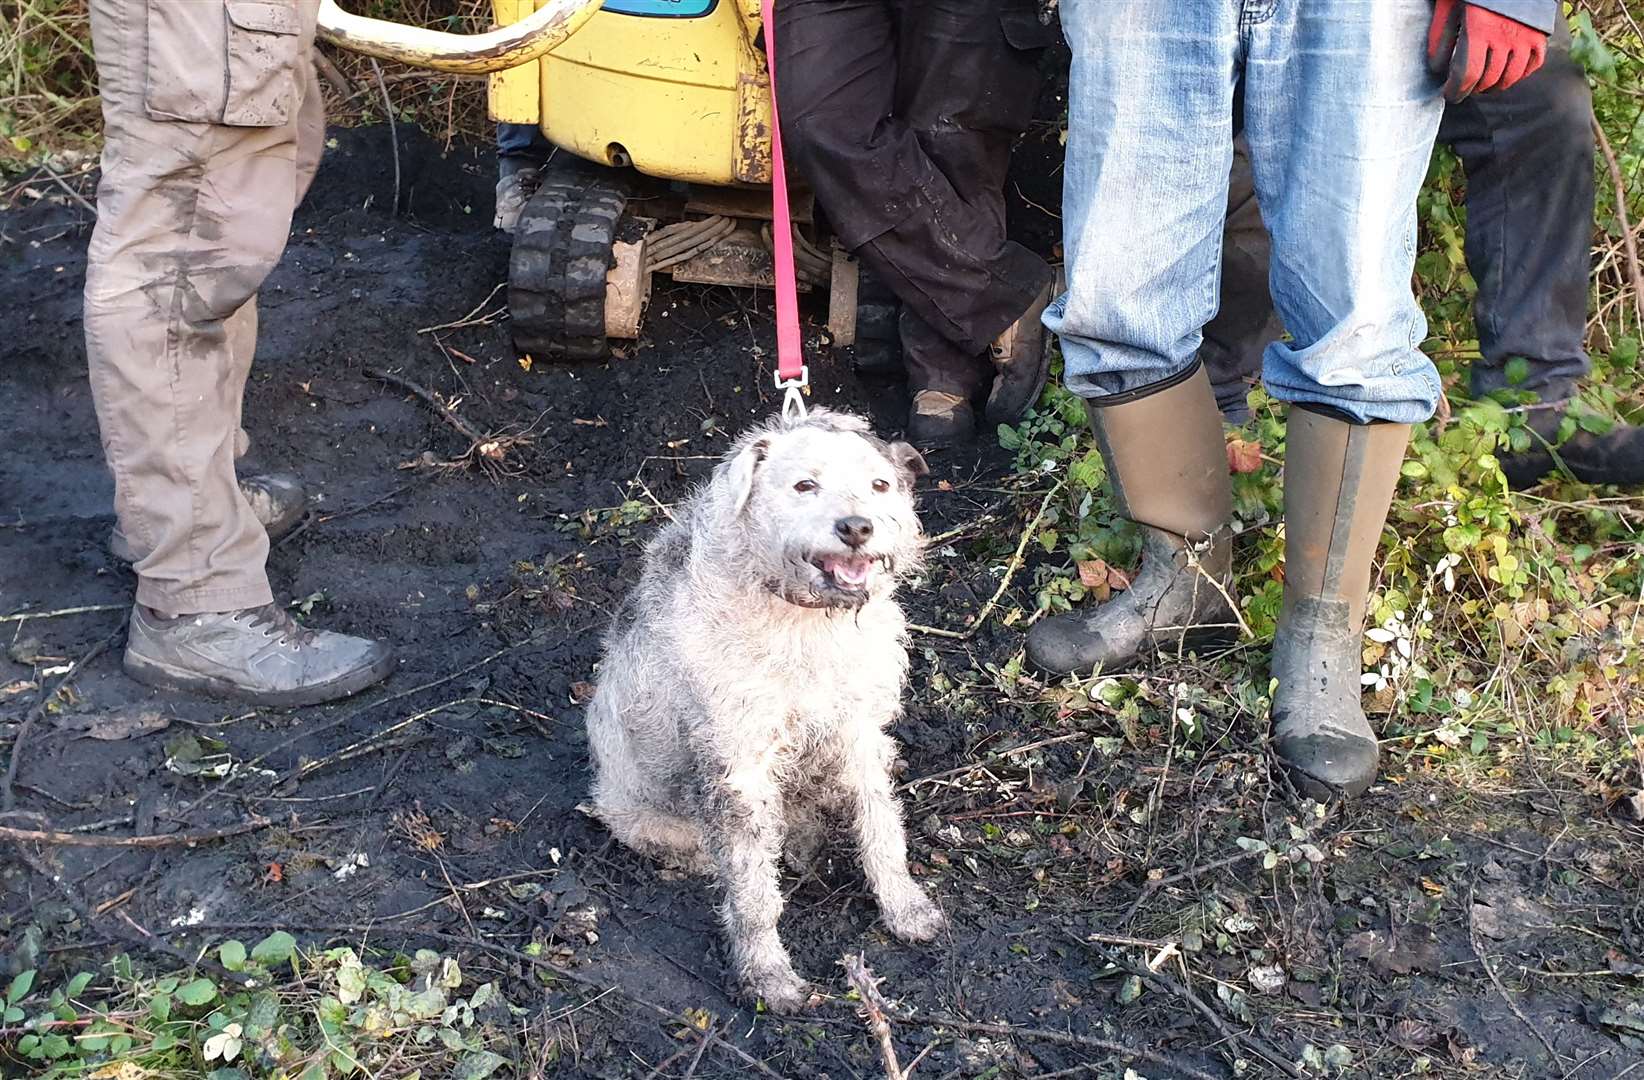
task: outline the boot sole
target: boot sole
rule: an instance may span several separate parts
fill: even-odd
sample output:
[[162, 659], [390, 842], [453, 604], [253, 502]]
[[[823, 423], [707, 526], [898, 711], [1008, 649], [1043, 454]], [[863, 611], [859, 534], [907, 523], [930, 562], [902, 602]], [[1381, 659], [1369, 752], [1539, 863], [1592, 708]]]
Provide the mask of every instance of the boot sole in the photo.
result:
[[227, 679], [187, 671], [127, 652], [122, 667], [130, 677], [147, 686], [167, 691], [195, 693], [268, 707], [287, 708], [323, 704], [351, 696], [385, 679], [396, 667], [396, 659], [391, 650], [375, 663], [326, 682], [288, 691], [255, 691], [238, 685]]

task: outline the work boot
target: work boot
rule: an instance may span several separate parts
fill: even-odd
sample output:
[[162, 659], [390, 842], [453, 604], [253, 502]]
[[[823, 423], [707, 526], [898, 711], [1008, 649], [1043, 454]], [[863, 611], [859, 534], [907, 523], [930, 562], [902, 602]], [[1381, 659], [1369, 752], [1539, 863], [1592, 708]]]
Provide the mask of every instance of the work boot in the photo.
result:
[[[264, 528], [271, 543], [290, 533], [305, 514], [307, 503], [307, 491], [299, 478], [289, 474], [266, 474], [239, 478], [240, 491], [250, 505], [254, 515]], [[109, 550], [116, 559], [127, 564], [136, 563], [139, 557], [117, 525], [110, 536]]]
[[169, 618], [142, 605], [133, 607], [123, 668], [134, 680], [159, 689], [195, 692], [238, 699], [258, 706], [293, 707], [318, 704], [344, 698], [383, 680], [396, 664], [390, 646], [373, 640], [300, 627], [283, 608], [274, 605], [223, 613], [193, 614]]
[[1283, 600], [1273, 647], [1271, 674], [1278, 682], [1272, 706], [1274, 752], [1302, 793], [1322, 801], [1360, 794], [1376, 779], [1379, 743], [1361, 706], [1363, 624], [1372, 563], [1398, 479], [1410, 428], [1403, 424], [1355, 424], [1302, 406], [1292, 406], [1289, 416], [1284, 476], [1285, 556]]
[[1085, 402], [1120, 513], [1143, 527], [1142, 567], [1128, 589], [1090, 611], [1054, 616], [1031, 627], [1026, 639], [1027, 657], [1039, 670], [1058, 675], [1130, 670], [1147, 654], [1231, 643], [1237, 639], [1238, 620], [1230, 604], [1231, 540], [1225, 529], [1233, 509], [1221, 422], [1206, 372], [1197, 362], [1183, 375], [1129, 394]]
[[993, 425], [1017, 423], [1038, 400], [1048, 379], [1051, 359], [1049, 346], [1050, 338], [1040, 319], [1049, 302], [1066, 289], [1063, 273], [1059, 268], [1056, 278], [1041, 291], [1023, 314], [991, 344], [990, 357], [997, 371], [984, 412], [986, 419]]
[[1510, 486], [1516, 490], [1531, 487], [1545, 477], [1561, 470], [1583, 483], [1631, 486], [1644, 485], [1644, 428], [1619, 422], [1602, 435], [1579, 430], [1561, 445], [1557, 443], [1557, 433], [1565, 415], [1561, 409], [1539, 409], [1530, 415], [1528, 425], [1535, 434], [1535, 445], [1521, 453], [1508, 453], [1500, 456], [1500, 467]]
[[975, 415], [969, 400], [963, 396], [934, 390], [915, 391], [906, 433], [907, 440], [920, 450], [934, 449], [966, 444], [974, 441], [976, 433]]
[[514, 160], [505, 158], [501, 176], [496, 188], [494, 227], [511, 236], [515, 233], [519, 219], [525, 207], [540, 185], [540, 173], [537, 168], [528, 166], [509, 167], [508, 163]]

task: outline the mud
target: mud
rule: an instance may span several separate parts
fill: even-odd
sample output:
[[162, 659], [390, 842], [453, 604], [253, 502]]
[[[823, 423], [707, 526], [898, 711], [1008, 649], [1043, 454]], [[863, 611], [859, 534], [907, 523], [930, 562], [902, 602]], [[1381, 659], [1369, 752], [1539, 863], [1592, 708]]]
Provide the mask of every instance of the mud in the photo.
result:
[[[339, 130], [262, 302], [262, 339], [245, 406], [254, 466], [298, 470], [319, 493], [309, 520], [269, 561], [276, 594], [302, 604], [308, 622], [396, 641], [402, 666], [383, 688], [333, 708], [255, 712], [140, 688], [119, 671], [119, 610], [0, 625], [11, 659], [0, 658], [0, 740], [12, 741], [45, 673], [112, 639], [23, 746], [18, 805], [63, 827], [115, 820], [106, 834], [211, 828], [266, 814], [271, 827], [223, 842], [145, 852], [49, 847], [43, 854], [86, 899], [188, 947], [250, 923], [392, 948], [425, 944], [424, 931], [518, 948], [534, 939], [589, 980], [623, 989], [575, 1011], [562, 1077], [640, 1076], [679, 1047], [671, 1027], [624, 994], [674, 1010], [706, 1008], [733, 1042], [783, 1076], [880, 1076], [877, 1051], [844, 999], [839, 957], [863, 949], [890, 992], [921, 1012], [1119, 1039], [1230, 1076], [1227, 1038], [1180, 998], [1153, 989], [1122, 1005], [1124, 977], [1083, 941], [1090, 933], [1198, 942], [1192, 987], [1233, 1032], [1254, 1033], [1290, 1062], [1344, 1043], [1355, 1075], [1618, 1076], [1644, 1059], [1602, 1015], [1631, 1003], [1643, 944], [1637, 868], [1625, 852], [1641, 838], [1571, 792], [1542, 787], [1490, 804], [1427, 813], [1420, 790], [1380, 789], [1347, 817], [1308, 821], [1282, 801], [1265, 773], [1255, 722], [1235, 710], [1204, 745], [1175, 761], [1157, 732], [1124, 733], [1110, 714], [1054, 708], [1000, 669], [1020, 646], [1020, 629], [992, 627], [966, 641], [920, 636], [908, 715], [898, 726], [909, 779], [938, 776], [909, 793], [915, 861], [954, 922], [950, 938], [925, 949], [890, 940], [845, 849], [822, 879], [792, 880], [783, 931], [801, 969], [836, 997], [797, 1022], [759, 1015], [727, 997], [708, 890], [631, 857], [577, 810], [588, 776], [580, 714], [604, 622], [632, 579], [657, 506], [678, 499], [742, 425], [775, 409], [769, 296], [682, 285], [656, 295], [644, 339], [601, 366], [520, 368], [501, 321], [419, 333], [498, 308], [507, 250], [490, 229], [492, 166], [482, 149], [441, 147], [405, 131], [398, 219], [384, 129]], [[73, 205], [23, 199], [0, 218], [0, 613], [130, 603], [134, 578], [105, 551], [112, 518], [78, 327], [87, 221]], [[1002, 523], [955, 539], [909, 605], [917, 623], [957, 627], [986, 600], [1037, 498], [1021, 497], [998, 450], [934, 456], [924, 520], [934, 534], [1000, 506]], [[1124, 1073], [1104, 1052], [1031, 1036], [1003, 1039], [902, 1020], [894, 1027], [904, 1063], [934, 1039], [920, 1076], [1030, 1076], [1091, 1062], [1102, 1077]], [[459, 403], [458, 414], [484, 432], [529, 436], [506, 452], [507, 476], [444, 465], [469, 447], [423, 403], [364, 374], [387, 368]], [[844, 359], [818, 351], [811, 367], [817, 400], [867, 412], [889, 434], [906, 406], [895, 383], [862, 384]], [[52, 888], [0, 850], [0, 955], [55, 897]], [[593, 996], [564, 980], [544, 988], [521, 963], [447, 941], [474, 969], [500, 971], [516, 1001], [552, 1014]], [[1324, 860], [1314, 872], [1229, 860], [1240, 836], [1287, 836], [1298, 821]], [[1055, 192], [1048, 125], [1024, 191], [1012, 213], [1047, 247]], [[52, 925], [49, 942], [68, 957], [130, 936], [113, 915]], [[79, 720], [153, 709], [167, 729], [114, 742], [78, 737]], [[1494, 933], [1477, 937], [1525, 1019], [1515, 1015], [1477, 960], [1475, 894]], [[195, 748], [238, 765], [229, 780], [187, 775]], [[738, 1059], [714, 1052], [696, 1076], [746, 1075]], [[512, 875], [545, 886], [539, 895], [471, 885]], [[1253, 967], [1288, 973], [1270, 996], [1253, 991]], [[1248, 1075], [1284, 1075], [1247, 1050]], [[1032, 609], [1020, 576], [1007, 600]], [[1146, 1077], [1178, 1074], [1138, 1061]]]

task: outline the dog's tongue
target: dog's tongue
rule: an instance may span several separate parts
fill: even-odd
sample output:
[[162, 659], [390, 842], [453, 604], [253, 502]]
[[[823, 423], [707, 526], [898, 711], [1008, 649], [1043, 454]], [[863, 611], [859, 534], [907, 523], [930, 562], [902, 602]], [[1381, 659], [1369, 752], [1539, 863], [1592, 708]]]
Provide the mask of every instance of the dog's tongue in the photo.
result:
[[870, 558], [863, 556], [854, 556], [844, 557], [830, 556], [824, 559], [824, 568], [840, 583], [853, 586], [861, 586], [867, 582], [872, 563]]

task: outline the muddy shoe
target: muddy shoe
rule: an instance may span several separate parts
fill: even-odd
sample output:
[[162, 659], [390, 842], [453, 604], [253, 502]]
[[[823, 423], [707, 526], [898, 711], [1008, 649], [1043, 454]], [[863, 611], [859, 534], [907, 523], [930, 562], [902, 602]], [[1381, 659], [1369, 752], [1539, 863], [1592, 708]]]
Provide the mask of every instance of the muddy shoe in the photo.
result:
[[1286, 532], [1283, 600], [1272, 652], [1272, 677], [1278, 683], [1272, 702], [1272, 745], [1277, 758], [1301, 793], [1324, 802], [1360, 794], [1375, 781], [1379, 758], [1378, 739], [1361, 705], [1362, 634], [1373, 560], [1400, 472], [1410, 428], [1394, 424], [1357, 425], [1294, 405], [1289, 414], [1284, 485]]
[[540, 185], [540, 175], [538, 169], [526, 167], [513, 171], [499, 180], [496, 190], [494, 227], [509, 235], [513, 235], [523, 210]]
[[1025, 312], [993, 342], [989, 354], [998, 371], [983, 413], [990, 424], [1016, 424], [1038, 400], [1048, 379], [1051, 359], [1049, 347], [1051, 338], [1041, 322], [1041, 316], [1051, 300], [1066, 288], [1062, 273], [1058, 271], [1057, 278], [1042, 290]]
[[392, 671], [395, 661], [389, 645], [362, 638], [300, 627], [278, 604], [259, 608], [167, 618], [139, 604], [133, 608], [123, 669], [137, 681], [160, 689], [206, 693], [275, 708], [312, 705], [344, 698], [380, 681]]
[[1038, 670], [1055, 675], [1131, 670], [1153, 654], [1227, 644], [1237, 640], [1238, 618], [1230, 605], [1232, 542], [1225, 528], [1233, 511], [1225, 447], [1213, 394], [1203, 368], [1196, 365], [1185, 374], [1116, 399], [1087, 401], [1087, 409], [1121, 514], [1143, 527], [1142, 567], [1129, 588], [1097, 607], [1048, 618], [1031, 627], [1025, 641], [1027, 658]]
[[970, 402], [963, 396], [932, 390], [921, 390], [915, 393], [906, 433], [908, 441], [921, 450], [954, 446], [972, 442], [977, 434], [975, 416]]
[[1533, 413], [1529, 425], [1536, 437], [1536, 445], [1523, 452], [1500, 455], [1500, 467], [1510, 486], [1517, 490], [1529, 488], [1547, 476], [1563, 471], [1583, 483], [1634, 486], [1644, 484], [1644, 427], [1618, 423], [1601, 435], [1579, 430], [1562, 444], [1557, 444], [1557, 432], [1563, 420], [1563, 412], [1555, 410]]
[[[289, 533], [302, 518], [307, 506], [307, 492], [299, 477], [287, 474], [268, 474], [245, 477], [239, 480], [240, 490], [273, 543]], [[117, 526], [110, 537], [109, 550], [115, 558], [128, 565], [138, 561], [138, 556]]]

